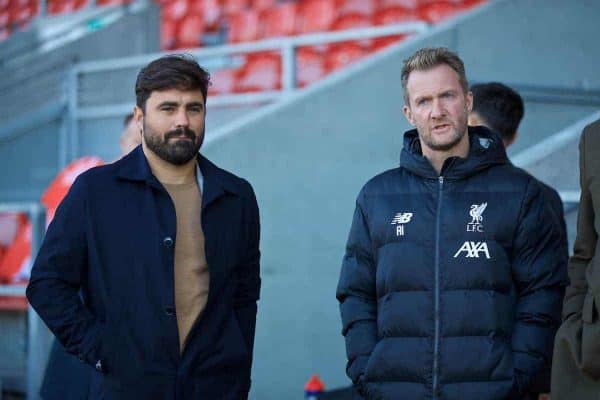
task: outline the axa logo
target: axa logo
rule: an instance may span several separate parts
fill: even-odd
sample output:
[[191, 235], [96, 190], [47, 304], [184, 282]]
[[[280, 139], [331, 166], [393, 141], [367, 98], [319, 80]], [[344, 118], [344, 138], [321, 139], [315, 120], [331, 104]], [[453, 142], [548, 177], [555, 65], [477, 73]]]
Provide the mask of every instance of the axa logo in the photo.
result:
[[405, 213], [397, 213], [393, 218], [391, 222], [392, 225], [396, 225], [396, 236], [404, 236], [405, 232], [404, 225], [410, 222], [412, 218], [413, 214], [414, 213], [407, 212], [403, 212]]
[[469, 214], [471, 218], [471, 222], [467, 223], [467, 232], [483, 232], [483, 213], [487, 207], [487, 202], [478, 205], [476, 204], [471, 205], [470, 209]]
[[478, 258], [483, 254], [487, 259], [491, 259], [488, 247], [486, 242], [481, 242], [465, 241], [459, 249], [454, 255], [453, 258], [458, 258], [463, 252], [466, 259], [467, 258]]

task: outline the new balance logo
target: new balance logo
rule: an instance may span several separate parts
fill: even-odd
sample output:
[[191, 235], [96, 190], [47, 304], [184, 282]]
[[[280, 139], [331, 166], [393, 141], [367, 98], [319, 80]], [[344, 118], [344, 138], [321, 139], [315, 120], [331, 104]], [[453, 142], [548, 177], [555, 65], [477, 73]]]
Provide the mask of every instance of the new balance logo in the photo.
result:
[[392, 225], [396, 225], [396, 236], [404, 236], [405, 232], [403, 223], [404, 224], [409, 223], [413, 215], [413, 213], [407, 212], [405, 213], [397, 213], [393, 218], [391, 223]]
[[406, 212], [408, 213], [397, 213], [392, 220], [391, 224], [394, 225], [398, 224], [402, 224], [410, 222], [411, 219], [413, 215], [414, 214]]
[[480, 242], [466, 241], [455, 254], [452, 258], [456, 258], [464, 252], [466, 253], [466, 258], [479, 258], [481, 252], [483, 253], [487, 259], [491, 259], [487, 244], [486, 242]]

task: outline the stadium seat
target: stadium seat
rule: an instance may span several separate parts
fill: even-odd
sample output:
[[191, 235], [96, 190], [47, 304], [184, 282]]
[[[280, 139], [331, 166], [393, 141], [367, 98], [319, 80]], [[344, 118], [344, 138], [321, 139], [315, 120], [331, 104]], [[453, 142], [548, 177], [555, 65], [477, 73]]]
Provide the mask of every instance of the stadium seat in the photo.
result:
[[346, 42], [338, 44], [332, 45], [325, 56], [325, 68], [328, 74], [336, 70], [352, 63], [363, 57], [367, 54], [366, 50], [359, 43], [353, 42]]
[[250, 0], [221, 0], [221, 5], [223, 13], [227, 14], [239, 12], [248, 9], [250, 5]]
[[280, 4], [265, 10], [260, 13], [260, 19], [262, 27], [261, 38], [267, 38], [294, 35], [296, 28], [297, 4], [291, 2], [286, 3]]
[[202, 36], [204, 32], [205, 22], [203, 15], [193, 14], [189, 14], [182, 19], [178, 24], [177, 29], [176, 48], [192, 48], [201, 46], [202, 42]]
[[419, 6], [417, 10], [417, 14], [419, 18], [423, 20], [433, 24], [438, 23], [447, 19], [462, 11], [459, 5], [446, 1], [436, 1]]
[[6, 251], [13, 242], [19, 228], [26, 220], [26, 215], [21, 213], [13, 212], [4, 212], [0, 214], [0, 246]]
[[460, 7], [465, 10], [467, 9], [476, 7], [481, 5], [485, 3], [487, 1], [485, 0], [463, 0]]
[[96, 4], [99, 6], [119, 5], [123, 5], [127, 4], [131, 2], [130, 0], [96, 0]]
[[296, 83], [298, 87], [304, 87], [313, 83], [321, 79], [325, 74], [325, 67], [323, 57], [321, 53], [312, 47], [306, 47], [298, 49], [296, 57]]
[[75, 6], [76, 4], [74, 0], [55, 0], [48, 3], [48, 14], [62, 14], [72, 12], [75, 10]]
[[337, 31], [351, 29], [368, 27], [372, 25], [372, 21], [370, 17], [362, 14], [346, 14], [337, 18], [334, 22], [331, 29]]
[[222, 69], [212, 72], [211, 73], [211, 86], [209, 86], [208, 94], [211, 95], [228, 94], [233, 93], [236, 87], [236, 83], [237, 77], [240, 73], [239, 69], [228, 68], [226, 69]]
[[177, 27], [177, 22], [174, 20], [166, 18], [161, 18], [160, 35], [160, 43], [161, 49], [166, 50], [170, 50], [174, 49], [176, 45]]
[[170, 20], [177, 21], [184, 17], [188, 12], [188, 4], [186, 0], [169, 0], [162, 8], [162, 17]]
[[380, 0], [379, 5], [379, 10], [395, 7], [399, 7], [410, 10], [415, 10], [423, 0]]
[[29, 275], [30, 264], [31, 260], [31, 232], [32, 234], [31, 224], [25, 220], [19, 227], [13, 242], [8, 248], [3, 257], [0, 264], [0, 282], [5, 283], [13, 283], [19, 280], [27, 279]]
[[371, 17], [375, 12], [378, 7], [377, 0], [338, 0], [338, 11], [339, 15], [355, 14], [359, 14], [367, 17]]
[[262, 11], [270, 8], [277, 4], [277, 0], [252, 0], [252, 2], [251, 6], [254, 10], [258, 11]]
[[7, 27], [9, 26], [10, 19], [10, 15], [8, 10], [0, 10], [0, 28]]
[[214, 31], [218, 30], [220, 20], [221, 16], [221, 7], [218, 0], [188, 0], [188, 6], [187, 8], [189, 13], [199, 15], [203, 17], [203, 25], [205, 31]]
[[241, 93], [248, 92], [279, 90], [281, 87], [281, 54], [268, 52], [270, 53], [251, 54], [247, 59], [246, 63], [243, 67], [236, 85], [236, 91]]
[[334, 0], [306, 0], [300, 4], [300, 15], [297, 33], [302, 34], [326, 31], [331, 29], [337, 14], [336, 4]]
[[[365, 15], [359, 14], [348, 14], [340, 16], [336, 19], [331, 29], [338, 31], [352, 29], [371, 27], [372, 23], [371, 17]], [[366, 48], [370, 47], [372, 43], [372, 39], [363, 39], [355, 41], [356, 43]]]
[[259, 36], [259, 14], [253, 10], [247, 10], [234, 13], [226, 16], [226, 24], [228, 27], [228, 43], [236, 43], [256, 40]]
[[371, 51], [376, 52], [391, 45], [398, 43], [405, 39], [409, 35], [395, 35], [391, 36], [382, 37], [374, 39], [372, 44]]
[[51, 221], [58, 206], [69, 190], [75, 180], [80, 174], [93, 167], [103, 165], [103, 162], [100, 158], [92, 156], [87, 156], [75, 160], [65, 167], [53, 180], [46, 189], [41, 198], [41, 202], [46, 208], [46, 218], [48, 224]]
[[416, 21], [418, 18], [416, 14], [411, 10], [406, 8], [400, 7], [390, 7], [379, 10], [374, 16], [373, 21], [375, 25], [386, 25], [393, 24]]

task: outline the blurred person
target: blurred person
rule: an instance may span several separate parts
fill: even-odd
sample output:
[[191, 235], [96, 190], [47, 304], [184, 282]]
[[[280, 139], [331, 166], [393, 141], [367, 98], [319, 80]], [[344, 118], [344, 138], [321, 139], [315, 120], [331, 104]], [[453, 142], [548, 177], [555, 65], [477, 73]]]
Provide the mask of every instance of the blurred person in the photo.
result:
[[141, 134], [133, 117], [134, 117], [133, 112], [124, 117], [123, 123], [124, 129], [119, 139], [119, 144], [121, 152], [123, 156], [129, 153], [141, 144]]
[[[50, 353], [42, 384], [40, 391], [40, 396], [45, 400], [72, 400], [87, 399], [88, 397], [90, 374], [92, 371], [91, 367], [83, 363], [77, 358], [65, 351], [64, 347], [56, 340], [54, 340]], [[127, 154], [141, 143], [141, 135], [133, 118], [133, 113], [130, 113], [124, 117], [123, 124], [123, 131], [120, 137], [119, 142], [122, 156]]]
[[[513, 89], [501, 83], [495, 82], [471, 85], [471, 91], [473, 95], [473, 108], [469, 115], [468, 123], [472, 126], [483, 125], [499, 134], [506, 148], [513, 144], [518, 136], [518, 129], [524, 114], [524, 104], [520, 95]], [[568, 243], [563, 203], [557, 191], [544, 183], [538, 180], [544, 195], [552, 211], [560, 223], [563, 236], [562, 242], [564, 251], [568, 256]]]
[[405, 132], [399, 167], [378, 175], [367, 182], [358, 195], [337, 290], [348, 357], [347, 372], [362, 396], [368, 399], [388, 399], [501, 400], [525, 398], [533, 380], [550, 358], [566, 277], [559, 229], [545, 206], [539, 185], [531, 176], [509, 163], [501, 139], [486, 127], [467, 127], [467, 121], [472, 105], [463, 63], [457, 55], [444, 48], [423, 48], [404, 61], [401, 77], [405, 103], [403, 110], [406, 118], [416, 129]]
[[554, 351], [554, 360], [552, 368], [552, 400], [597, 400], [600, 396], [600, 322], [599, 318], [600, 290], [600, 254], [598, 246], [598, 224], [600, 220], [596, 215], [600, 215], [600, 144], [600, 120], [587, 126], [583, 131], [579, 144], [580, 160], [580, 176], [581, 194], [578, 213], [577, 234], [568, 268], [570, 283], [566, 290], [562, 313], [563, 321], [556, 336]]
[[33, 268], [27, 294], [30, 303], [68, 351], [93, 367], [89, 393], [91, 399], [246, 399], [249, 391], [257, 304], [260, 286], [259, 267], [259, 217], [255, 195], [249, 183], [217, 167], [198, 152], [204, 139], [205, 109], [209, 75], [193, 58], [183, 55], [169, 55], [152, 61], [138, 73], [134, 116], [143, 144], [113, 164], [92, 169], [79, 176], [58, 209], [45, 237]]
[[[468, 123], [472, 126], [482, 125], [501, 135], [503, 144], [507, 148], [514, 143], [518, 135], [518, 129], [524, 115], [524, 103], [520, 95], [513, 89], [501, 83], [494, 82], [471, 85], [471, 91], [473, 95], [473, 107], [469, 115]], [[538, 181], [546, 201], [558, 222], [561, 229], [561, 245], [565, 261], [568, 257], [568, 243], [563, 203], [557, 191], [542, 182]], [[531, 399], [538, 399], [539, 393], [550, 392], [551, 363], [549, 363], [540, 374], [532, 386]]]

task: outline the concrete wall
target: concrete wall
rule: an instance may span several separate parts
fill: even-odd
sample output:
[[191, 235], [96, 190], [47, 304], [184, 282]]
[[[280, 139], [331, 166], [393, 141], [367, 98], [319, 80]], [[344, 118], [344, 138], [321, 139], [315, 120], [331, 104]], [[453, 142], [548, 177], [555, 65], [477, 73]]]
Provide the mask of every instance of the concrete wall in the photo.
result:
[[[442, 26], [424, 37], [366, 61], [291, 99], [208, 134], [204, 153], [220, 165], [249, 179], [257, 193], [262, 215], [263, 289], [259, 310], [253, 379], [252, 398], [261, 400], [301, 397], [303, 385], [311, 373], [318, 373], [330, 389], [350, 384], [344, 373], [345, 355], [335, 290], [356, 195], [363, 183], [376, 173], [397, 166], [403, 132], [408, 126], [401, 113], [402, 101], [399, 77], [402, 60], [418, 48], [425, 46], [448, 46], [457, 50], [465, 60], [469, 77], [477, 81], [499, 80], [504, 82], [584, 88], [600, 88], [600, 74], [594, 66], [600, 55], [596, 50], [600, 27], [593, 17], [600, 14], [600, 3], [590, 1], [566, 2], [555, 0], [512, 1], [494, 2], [455, 26]], [[589, 114], [589, 107], [529, 102], [521, 140], [533, 143]]]

